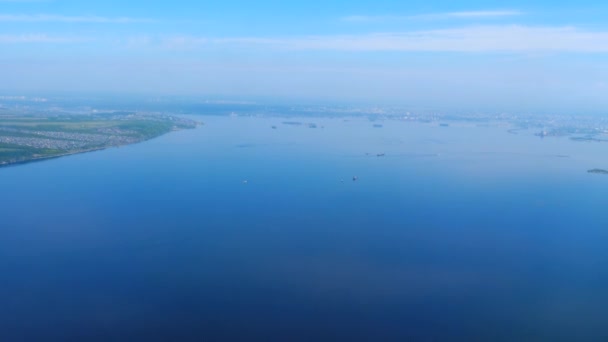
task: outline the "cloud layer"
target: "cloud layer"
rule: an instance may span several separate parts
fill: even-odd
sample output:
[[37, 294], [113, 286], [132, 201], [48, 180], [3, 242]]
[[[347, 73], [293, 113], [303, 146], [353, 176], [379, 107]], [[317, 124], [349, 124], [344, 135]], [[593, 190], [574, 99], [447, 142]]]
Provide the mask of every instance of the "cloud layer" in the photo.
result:
[[376, 22], [393, 21], [416, 20], [422, 19], [433, 20], [458, 19], [487, 19], [505, 17], [518, 16], [524, 14], [520, 11], [514, 10], [486, 10], [484, 11], [463, 11], [414, 15], [407, 16], [391, 15], [376, 16], [362, 15], [355, 15], [344, 17], [343, 16], [342, 21], [351, 22]]
[[16, 35], [8, 34], [0, 34], [0, 43], [8, 44], [33, 43], [60, 43], [64, 44], [69, 43], [77, 43], [89, 40], [88, 39], [80, 38], [69, 37], [55, 36], [50, 36], [46, 34], [20, 34]]
[[373, 51], [402, 51], [439, 52], [562, 52], [589, 53], [608, 53], [608, 31], [588, 31], [570, 27], [537, 27], [514, 25], [506, 26], [477, 26], [447, 29], [354, 35], [329, 35], [277, 38], [253, 37], [217, 38], [199, 37], [177, 37], [165, 39], [167, 47], [242, 46], [297, 50]]
[[275, 37], [216, 37], [181, 35], [174, 36], [154, 35], [146, 35], [144, 40], [140, 37], [124, 37], [117, 40], [97, 37], [69, 37], [53, 36], [45, 33], [35, 34], [0, 34], [0, 43], [76, 43], [86, 41], [111, 44], [122, 40], [122, 46], [132, 46], [135, 40], [138, 48], [191, 49], [219, 48], [226, 49], [272, 49], [288, 51], [316, 50], [323, 51], [339, 51], [362, 52], [373, 51], [434, 52], [489, 53], [503, 52], [516, 53], [608, 53], [608, 31], [592, 31], [571, 27], [544, 27], [513, 25], [493, 25], [491, 26], [472, 26], [446, 29], [364, 34]]
[[111, 23], [121, 24], [132, 23], [136, 23], [153, 22], [153, 20], [141, 18], [119, 17], [114, 18], [112, 17], [90, 16], [70, 16], [47, 14], [20, 15], [12, 14], [0, 14], [0, 22], [22, 22], [26, 23], [37, 22], [46, 22], [69, 23], [100, 23], [104, 24]]

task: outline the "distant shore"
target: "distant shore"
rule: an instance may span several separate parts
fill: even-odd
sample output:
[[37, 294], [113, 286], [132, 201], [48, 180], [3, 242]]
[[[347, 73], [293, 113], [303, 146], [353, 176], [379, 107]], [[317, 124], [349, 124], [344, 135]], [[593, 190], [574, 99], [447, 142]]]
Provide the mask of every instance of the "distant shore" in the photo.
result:
[[592, 169], [587, 171], [589, 172], [587, 173], [598, 174], [608, 175], [608, 170], [602, 169]]

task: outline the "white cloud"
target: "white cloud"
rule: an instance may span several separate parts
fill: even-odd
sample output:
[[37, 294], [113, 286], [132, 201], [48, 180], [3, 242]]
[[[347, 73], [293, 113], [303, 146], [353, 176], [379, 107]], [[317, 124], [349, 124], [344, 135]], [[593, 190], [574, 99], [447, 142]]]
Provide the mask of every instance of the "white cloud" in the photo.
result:
[[355, 15], [344, 17], [343, 16], [342, 21], [353, 22], [379, 22], [394, 21], [417, 20], [423, 19], [430, 20], [461, 19], [484, 19], [517, 16], [524, 14], [520, 11], [514, 10], [487, 10], [485, 11], [467, 11], [451, 12], [427, 14], [413, 15], [404, 16], [394, 15], [369, 16], [365, 15]]
[[71, 23], [114, 23], [118, 24], [139, 23], [154, 22], [154, 20], [142, 18], [118, 17], [85, 16], [70, 16], [47, 14], [21, 15], [11, 14], [0, 14], [0, 22], [48, 22]]
[[439, 14], [439, 16], [443, 16], [460, 18], [472, 18], [491, 17], [495, 17], [516, 16], [524, 14], [520, 11], [510, 10], [500, 10], [498, 11], [472, 11], [452, 12], [443, 14]]
[[87, 41], [89, 39], [71, 37], [51, 36], [44, 34], [24, 34], [18, 35], [0, 34], [0, 43], [16, 44], [19, 43], [75, 43]]
[[162, 46], [166, 48], [175, 49], [189, 49], [198, 47], [202, 45], [210, 42], [210, 39], [204, 37], [184, 36], [175, 36], [173, 37], [167, 37], [162, 39]]
[[257, 47], [299, 50], [375, 51], [415, 51], [438, 52], [510, 52], [533, 53], [549, 52], [608, 53], [608, 31], [589, 31], [571, 27], [537, 27], [513, 25], [505, 26], [476, 26], [459, 28], [389, 33], [379, 33], [356, 35], [337, 35], [272, 38], [250, 37], [218, 38], [190, 37], [179, 37], [167, 40], [178, 44], [166, 44], [166, 46], [206, 46]]
[[[251, 49], [269, 49], [289, 51], [313, 50], [362, 52], [369, 51], [434, 52], [491, 53], [499, 52], [533, 54], [545, 54], [569, 52], [574, 53], [608, 53], [608, 31], [593, 31], [572, 27], [546, 27], [511, 25], [488, 25], [445, 29], [342, 35], [326, 35], [279, 37], [215, 37], [182, 35], [178, 36], [144, 36], [119, 39], [123, 46], [149, 48], [159, 47], [171, 50], [182, 49], [200, 49], [211, 48], [234, 49], [246, 52]], [[18, 35], [0, 34], [0, 43], [75, 43], [91, 41], [113, 45], [117, 40], [106, 40], [102, 38], [70, 36], [55, 36], [44, 34], [24, 34]]]

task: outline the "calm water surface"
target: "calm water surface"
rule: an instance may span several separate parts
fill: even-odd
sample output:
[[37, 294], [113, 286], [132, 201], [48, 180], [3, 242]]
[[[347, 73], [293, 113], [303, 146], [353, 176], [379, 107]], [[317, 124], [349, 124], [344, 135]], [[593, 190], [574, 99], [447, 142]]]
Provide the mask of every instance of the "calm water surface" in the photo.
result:
[[[607, 339], [608, 295], [608, 177], [585, 173], [590, 168], [608, 168], [607, 144], [573, 142], [567, 139], [540, 139], [527, 132], [509, 134], [506, 127], [453, 124], [449, 127], [391, 121], [376, 129], [369, 120], [196, 117], [206, 123], [198, 129], [173, 133], [141, 144], [14, 167], [0, 169], [0, 341], [63, 341], [364, 340], [372, 341], [421, 340], [571, 341]], [[316, 122], [317, 128], [285, 124], [281, 121]]]

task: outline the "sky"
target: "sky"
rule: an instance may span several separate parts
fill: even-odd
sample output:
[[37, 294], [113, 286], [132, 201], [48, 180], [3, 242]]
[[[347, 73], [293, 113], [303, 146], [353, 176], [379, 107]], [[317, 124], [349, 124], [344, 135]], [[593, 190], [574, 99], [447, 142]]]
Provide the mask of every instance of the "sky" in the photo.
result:
[[318, 1], [227, 0], [223, 1], [148, 1], [0, 0], [0, 96], [84, 93], [125, 94], [160, 96], [188, 96], [220, 100], [287, 100], [302, 103], [323, 102], [465, 109], [602, 112], [608, 105], [608, 1], [474, 1], [402, 1], [380, 0]]

